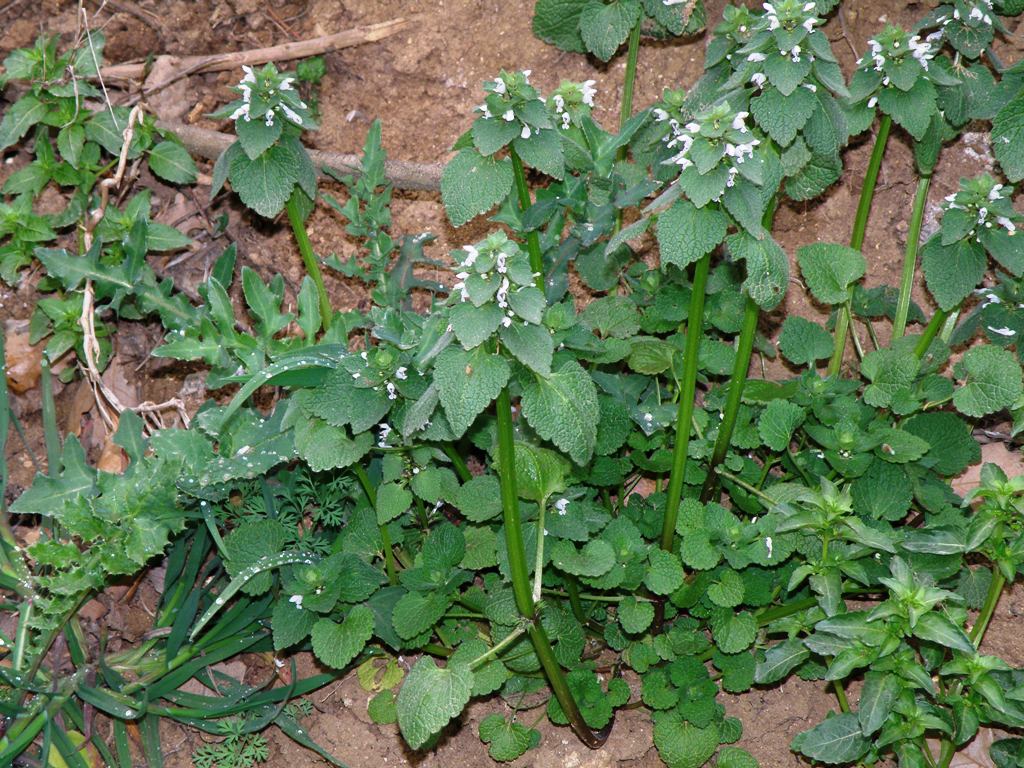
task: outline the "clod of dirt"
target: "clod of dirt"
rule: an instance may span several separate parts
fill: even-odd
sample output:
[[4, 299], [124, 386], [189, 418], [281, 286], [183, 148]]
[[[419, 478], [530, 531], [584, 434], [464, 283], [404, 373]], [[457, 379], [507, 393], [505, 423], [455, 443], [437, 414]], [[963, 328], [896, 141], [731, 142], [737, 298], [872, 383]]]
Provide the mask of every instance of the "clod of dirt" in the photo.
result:
[[13, 393], [21, 394], [35, 387], [40, 380], [43, 344], [33, 346], [29, 342], [28, 321], [18, 321], [5, 322], [5, 366], [7, 383]]

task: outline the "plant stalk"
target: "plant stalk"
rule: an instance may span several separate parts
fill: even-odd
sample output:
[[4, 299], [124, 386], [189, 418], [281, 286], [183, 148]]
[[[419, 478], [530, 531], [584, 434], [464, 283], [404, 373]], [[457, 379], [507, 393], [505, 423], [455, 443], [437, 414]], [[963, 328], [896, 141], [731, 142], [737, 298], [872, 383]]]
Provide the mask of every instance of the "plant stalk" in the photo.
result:
[[[398, 583], [394, 554], [389, 532], [386, 525], [378, 525], [384, 552], [386, 571], [389, 583], [392, 587]], [[353, 470], [372, 508], [376, 509], [376, 492], [364, 468], [357, 463], [353, 465]]]
[[[524, 167], [518, 154], [510, 144], [508, 148], [514, 174], [514, 181], [521, 214], [525, 213], [532, 204], [529, 188], [527, 184]], [[544, 293], [544, 267], [539, 234], [535, 228], [526, 234], [527, 246], [531, 269], [534, 273], [537, 287]]]
[[[641, 33], [641, 24], [639, 20], [631, 31], [628, 43], [627, 61], [620, 109], [619, 126], [620, 132], [632, 115], [635, 84], [637, 69], [639, 48]], [[626, 154], [626, 147], [621, 147], [618, 152], [618, 159], [624, 159]]]
[[699, 346], [703, 333], [703, 318], [706, 288], [710, 269], [711, 253], [700, 259], [695, 266], [687, 325], [682, 377], [677, 415], [672, 469], [670, 475], [660, 545], [662, 549], [671, 552], [673, 547], [676, 523], [681, 500], [688, 457], [688, 452], [695, 401]]
[[931, 182], [931, 173], [921, 175], [918, 181], [908, 233], [899, 295], [892, 333], [894, 339], [902, 337], [905, 332], [911, 301], [911, 293], [916, 270], [922, 225]]
[[[851, 247], [859, 252], [862, 248], [880, 169], [891, 131], [892, 121], [888, 115], [883, 115], [880, 121], [871, 157], [865, 175], [850, 242]], [[838, 375], [844, 355], [851, 322], [851, 315], [848, 303], [839, 310], [835, 332], [835, 348], [827, 370], [829, 376]]]
[[312, 279], [317, 289], [322, 326], [325, 331], [330, 329], [333, 311], [326, 289], [319, 263], [313, 249], [296, 199], [292, 195], [286, 204], [286, 212], [301, 256], [307, 272]]
[[746, 299], [742, 326], [737, 346], [735, 362], [730, 379], [727, 399], [718, 434], [708, 468], [708, 473], [701, 495], [701, 500], [704, 504], [711, 499], [718, 487], [717, 467], [724, 461], [730, 445], [737, 418], [755, 341], [760, 308], [749, 295]]
[[919, 360], [923, 358], [948, 317], [948, 313], [940, 309], [933, 316], [924, 331], [914, 350], [914, 354]]
[[528, 633], [553, 693], [580, 740], [590, 748], [598, 748], [604, 743], [604, 739], [593, 733], [584, 720], [538, 617], [537, 606], [532, 595], [527, 567], [515, 474], [515, 449], [510, 394], [504, 387], [496, 400], [499, 476], [507, 554], [516, 606], [521, 616], [529, 622]]

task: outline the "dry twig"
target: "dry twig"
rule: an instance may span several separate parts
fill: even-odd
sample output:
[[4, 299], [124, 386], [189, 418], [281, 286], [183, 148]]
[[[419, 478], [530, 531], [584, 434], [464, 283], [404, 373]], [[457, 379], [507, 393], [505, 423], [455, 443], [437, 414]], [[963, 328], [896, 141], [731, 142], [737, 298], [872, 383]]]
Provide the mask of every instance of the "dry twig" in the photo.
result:
[[[174, 132], [191, 153], [214, 161], [235, 140], [232, 135], [188, 125], [166, 121], [157, 121], [158, 128]], [[443, 166], [439, 164], [426, 164], [397, 160], [388, 160], [385, 165], [386, 178], [397, 188], [415, 190], [439, 190]], [[308, 150], [312, 160], [317, 169], [327, 168], [341, 175], [360, 173], [361, 158], [356, 155], [314, 150]], [[327, 175], [320, 171], [320, 177]]]

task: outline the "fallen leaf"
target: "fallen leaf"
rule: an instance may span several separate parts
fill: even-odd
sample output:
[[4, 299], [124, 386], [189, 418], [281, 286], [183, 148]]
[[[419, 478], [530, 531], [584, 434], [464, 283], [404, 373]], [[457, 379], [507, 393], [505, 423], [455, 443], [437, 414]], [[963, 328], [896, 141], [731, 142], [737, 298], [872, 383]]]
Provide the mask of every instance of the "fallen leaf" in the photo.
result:
[[7, 321], [5, 325], [5, 360], [7, 384], [13, 393], [21, 394], [35, 387], [40, 380], [43, 344], [31, 345], [27, 321]]

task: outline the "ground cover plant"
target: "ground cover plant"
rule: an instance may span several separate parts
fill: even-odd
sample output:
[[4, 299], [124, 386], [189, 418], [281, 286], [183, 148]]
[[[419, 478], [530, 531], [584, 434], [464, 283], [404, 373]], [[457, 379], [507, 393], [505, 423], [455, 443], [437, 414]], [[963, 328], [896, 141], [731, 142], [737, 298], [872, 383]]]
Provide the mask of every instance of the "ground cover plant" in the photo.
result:
[[[211, 734], [192, 759], [197, 766], [250, 766], [268, 759], [265, 731], [272, 726], [332, 764], [345, 765], [308, 736], [309, 694], [353, 670], [372, 696], [369, 717], [396, 725], [410, 750], [430, 750], [449, 734], [472, 699], [494, 705], [476, 729], [493, 762], [512, 762], [539, 744], [543, 718], [600, 750], [622, 709], [646, 708], [659, 758], [673, 768], [757, 766], [720, 694], [778, 685], [792, 677], [828, 683], [836, 711], [794, 738], [790, 748], [811, 763], [944, 767], [984, 729], [1000, 729], [989, 759], [1002, 768], [1024, 757], [1024, 671], [979, 650], [998, 604], [1024, 564], [1023, 481], [985, 464], [978, 488], [961, 497], [950, 482], [982, 457], [975, 430], [1002, 428], [1014, 439], [1024, 423], [1021, 347], [1024, 246], [1012, 186], [1024, 177], [1024, 67], [999, 61], [990, 46], [1021, 3], [958, 0], [928, 10], [914, 29], [881, 25], [847, 78], [822, 27], [839, 2], [780, 0], [755, 9], [730, 5], [714, 20], [695, 2], [537, 2], [533, 28], [544, 41], [607, 61], [625, 45], [627, 78], [615, 126], [594, 120], [595, 82], [565, 82], [543, 94], [532, 71], [501, 71], [485, 83], [441, 176], [441, 199], [453, 227], [488, 218], [489, 232], [447, 255], [429, 254], [430, 234], [394, 232], [380, 122], [370, 126], [359, 173], [341, 177], [348, 199], [325, 198], [359, 246], [347, 260], [316, 255], [305, 224], [317, 200], [317, 170], [302, 141], [317, 123], [294, 75], [272, 64], [246, 68], [218, 117], [232, 122], [236, 138], [211, 168], [212, 196], [226, 188], [258, 217], [287, 219], [306, 273], [291, 310], [281, 277], [265, 282], [226, 245], [193, 298], [156, 275], [146, 253], [187, 246], [185, 235], [150, 220], [149, 198], [125, 180], [129, 162], [177, 185], [194, 184], [198, 170], [182, 145], [141, 111], [92, 106], [103, 41], [86, 26], [67, 52], [49, 37], [5, 60], [4, 77], [20, 94], [0, 122], [3, 146], [29, 140], [36, 159], [4, 184], [4, 280], [38, 260], [47, 275], [32, 331], [63, 376], [96, 376], [109, 363], [111, 318], [159, 321], [165, 338], [152, 354], [205, 368], [207, 388], [223, 390], [176, 428], [163, 428], [158, 409], [126, 409], [99, 388], [126, 465], [121, 473], [93, 469], [75, 436], [60, 437], [44, 377], [47, 468], [5, 511], [0, 548], [0, 586], [18, 622], [3, 643], [0, 764], [133, 765], [133, 749], [150, 765], [162, 765], [161, 718]], [[917, 179], [900, 285], [865, 288], [867, 225], [890, 141], [912, 146]], [[843, 176], [845, 150], [863, 134], [874, 145], [848, 239], [816, 232], [795, 252], [798, 276], [772, 233], [778, 207], [823, 199]], [[164, 566], [152, 629], [137, 646], [113, 651], [87, 643], [78, 612], [112, 580]], [[705, 74], [638, 111], [632, 105], [634, 78], [643, 77], [641, 37], [696, 33], [707, 20]], [[921, 242], [933, 172], [966, 130], [989, 132], [997, 165], [944, 200], [935, 232]], [[326, 269], [360, 281], [369, 296], [365, 311], [336, 312], [323, 281]], [[260, 682], [237, 680], [214, 666], [245, 653], [269, 654], [277, 671]], [[804, 289], [830, 316], [821, 326], [802, 317], [773, 315], [788, 291]], [[36, 215], [36, 198], [51, 184], [69, 190], [67, 211]], [[771, 379], [752, 375], [754, 352], [787, 373]], [[300, 676], [299, 654], [313, 653], [320, 671]], [[911, 299], [920, 274], [934, 307]], [[32, 524], [40, 535], [27, 546], [16, 531]], [[0, 432], [7, 436], [7, 402], [0, 403]], [[649, 231], [657, 253], [637, 249]]]

